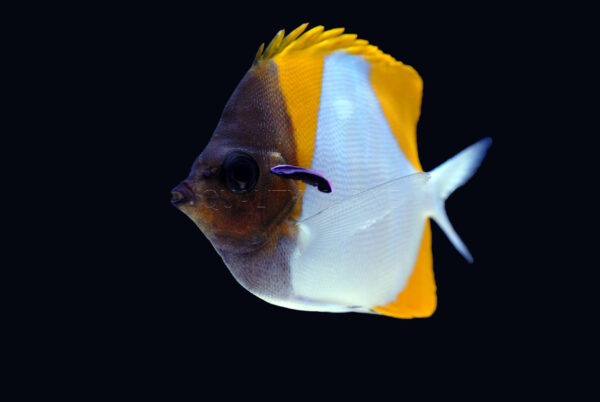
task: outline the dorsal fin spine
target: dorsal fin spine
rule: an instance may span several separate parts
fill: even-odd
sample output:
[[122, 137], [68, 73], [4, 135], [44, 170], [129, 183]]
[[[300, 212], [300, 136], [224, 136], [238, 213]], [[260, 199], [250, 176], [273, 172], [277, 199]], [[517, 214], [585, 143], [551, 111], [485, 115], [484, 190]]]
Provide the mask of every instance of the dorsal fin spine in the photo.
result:
[[265, 58], [270, 58], [276, 53], [283, 38], [285, 33], [285, 32], [282, 28], [276, 35], [269, 44], [266, 49], [264, 55]]
[[294, 42], [290, 45], [289, 49], [297, 50], [301, 50], [313, 44], [315, 38], [324, 30], [324, 26], [316, 26], [305, 33]]
[[307, 26], [308, 26], [308, 23], [304, 23], [295, 29], [287, 35], [281, 43], [280, 46], [281, 49], [285, 49], [289, 44], [295, 40], [305, 31]]
[[261, 59], [265, 45], [265, 43], [262, 43], [259, 48], [255, 56], [253, 64], [256, 64], [259, 59]]
[[323, 40], [331, 39], [329, 38], [340, 36], [345, 30], [345, 28], [336, 28], [323, 32], [320, 36], [320, 40], [325, 41]]

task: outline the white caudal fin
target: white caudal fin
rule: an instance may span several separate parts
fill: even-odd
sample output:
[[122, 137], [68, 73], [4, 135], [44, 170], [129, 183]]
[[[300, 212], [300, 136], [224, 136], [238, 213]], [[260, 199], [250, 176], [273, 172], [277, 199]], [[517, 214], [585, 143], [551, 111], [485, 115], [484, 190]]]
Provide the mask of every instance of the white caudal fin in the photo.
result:
[[434, 189], [435, 202], [432, 217], [444, 232], [455, 247], [465, 258], [468, 262], [472, 263], [473, 259], [469, 251], [452, 226], [446, 214], [445, 207], [445, 201], [451, 193], [464, 184], [472, 177], [481, 163], [488, 149], [492, 143], [492, 138], [486, 137], [465, 149], [430, 172], [431, 178], [431, 183]]

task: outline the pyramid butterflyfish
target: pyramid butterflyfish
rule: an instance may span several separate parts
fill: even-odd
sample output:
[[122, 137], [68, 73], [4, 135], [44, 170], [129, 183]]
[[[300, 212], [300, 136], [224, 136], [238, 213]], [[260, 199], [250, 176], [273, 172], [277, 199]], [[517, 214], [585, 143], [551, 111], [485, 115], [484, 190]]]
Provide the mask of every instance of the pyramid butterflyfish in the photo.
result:
[[428, 317], [434, 313], [437, 303], [432, 254], [430, 219], [434, 220], [456, 248], [468, 261], [472, 261], [471, 254], [448, 220], [444, 205], [448, 196], [475, 173], [491, 144], [490, 137], [480, 140], [431, 171], [424, 172], [418, 159], [416, 130], [421, 108], [423, 81], [415, 70], [342, 28], [326, 30], [320, 25], [308, 30], [306, 23], [286, 35], [280, 30], [267, 47], [262, 44], [250, 68], [234, 91], [208, 144], [193, 163], [189, 176], [172, 191], [172, 203], [194, 221], [214, 247], [236, 280], [251, 293], [270, 303], [291, 309], [327, 312], [360, 312], [401, 318]]

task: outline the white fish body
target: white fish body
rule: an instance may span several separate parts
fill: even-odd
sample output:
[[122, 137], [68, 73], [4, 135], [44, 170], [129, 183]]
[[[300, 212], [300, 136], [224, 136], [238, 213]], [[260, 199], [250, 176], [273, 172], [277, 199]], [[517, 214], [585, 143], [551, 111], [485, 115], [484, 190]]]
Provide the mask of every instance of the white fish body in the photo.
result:
[[369, 63], [360, 56], [337, 52], [325, 58], [323, 84], [314, 155], [311, 169], [323, 173], [335, 186], [334, 194], [325, 194], [309, 187], [304, 195], [302, 215], [299, 220], [300, 232], [298, 248], [291, 261], [292, 285], [297, 298], [279, 304], [286, 307], [304, 310], [337, 312], [363, 310], [393, 301], [406, 285], [415, 264], [418, 250], [427, 218], [432, 217], [443, 229], [460, 252], [471, 262], [472, 257], [448, 221], [443, 206], [445, 200], [453, 190], [468, 180], [480, 164], [492, 139], [485, 138], [429, 174], [416, 171], [399, 148], [369, 83]]

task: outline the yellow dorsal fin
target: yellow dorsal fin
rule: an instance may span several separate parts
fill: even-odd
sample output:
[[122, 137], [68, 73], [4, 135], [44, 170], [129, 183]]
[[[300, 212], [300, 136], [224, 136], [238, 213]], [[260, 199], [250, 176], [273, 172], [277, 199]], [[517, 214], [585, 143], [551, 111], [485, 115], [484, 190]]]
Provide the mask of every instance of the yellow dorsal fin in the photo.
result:
[[280, 30], [266, 47], [262, 43], [255, 57], [254, 64], [263, 61], [274, 59], [290, 53], [302, 51], [320, 51], [325, 53], [343, 49], [352, 54], [362, 55], [370, 62], [401, 65], [403, 64], [374, 46], [369, 44], [366, 40], [360, 39], [354, 34], [344, 34], [345, 28], [336, 28], [325, 31], [323, 26], [316, 26], [307, 31], [308, 22], [301, 25], [285, 36], [285, 30]]

